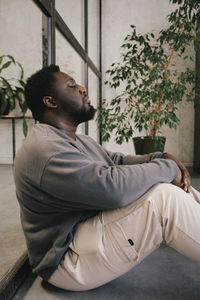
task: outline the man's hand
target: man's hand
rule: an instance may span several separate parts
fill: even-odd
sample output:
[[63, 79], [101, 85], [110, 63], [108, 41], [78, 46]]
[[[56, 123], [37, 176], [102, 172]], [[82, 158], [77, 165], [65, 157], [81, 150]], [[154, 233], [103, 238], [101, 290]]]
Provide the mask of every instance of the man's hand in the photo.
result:
[[191, 192], [191, 182], [189, 173], [186, 168], [183, 164], [182, 162], [172, 155], [167, 153], [165, 153], [164, 155], [163, 153], [163, 158], [168, 159], [170, 159], [176, 162], [176, 163], [179, 168], [180, 172], [179, 172], [177, 177], [172, 183], [178, 186], [184, 190], [186, 192]]
[[175, 180], [174, 179], [171, 183], [183, 189], [182, 172], [181, 174], [180, 168], [178, 171], [178, 174]]

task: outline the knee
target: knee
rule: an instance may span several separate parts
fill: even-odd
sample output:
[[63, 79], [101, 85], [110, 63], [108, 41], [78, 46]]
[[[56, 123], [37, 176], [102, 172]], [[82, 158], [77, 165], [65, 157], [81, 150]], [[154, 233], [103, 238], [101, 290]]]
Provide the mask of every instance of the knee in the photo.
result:
[[158, 193], [162, 193], [171, 194], [169, 193], [175, 194], [181, 192], [185, 192], [182, 189], [176, 186], [171, 183], [162, 183], [157, 185], [152, 188], [152, 192]]
[[186, 195], [186, 192], [182, 190], [182, 189], [177, 186], [174, 185], [170, 183], [163, 183], [155, 186], [151, 191], [151, 198], [157, 198], [161, 200], [165, 199], [168, 200], [172, 198], [183, 198], [184, 195]]
[[159, 217], [163, 217], [166, 216], [167, 218], [173, 215], [174, 216], [175, 211], [177, 211], [180, 205], [187, 195], [182, 189], [172, 184], [167, 183], [163, 183], [156, 186], [151, 190], [148, 199], [150, 201], [156, 212]]

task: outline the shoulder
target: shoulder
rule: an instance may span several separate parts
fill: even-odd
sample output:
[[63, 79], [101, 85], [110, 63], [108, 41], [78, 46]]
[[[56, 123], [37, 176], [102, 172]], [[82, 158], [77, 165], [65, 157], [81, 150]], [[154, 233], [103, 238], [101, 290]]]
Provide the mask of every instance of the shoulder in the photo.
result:
[[36, 124], [32, 129], [30, 133], [26, 139], [25, 139], [23, 144], [22, 147], [25, 147], [28, 151], [29, 153], [34, 151], [35, 152], [41, 155], [44, 154], [48, 156], [48, 157], [51, 156], [60, 151], [62, 152], [65, 148], [65, 150], [69, 147], [73, 145], [73, 140], [63, 133], [63, 132], [56, 128], [52, 126], [45, 124]]
[[66, 152], [71, 150], [76, 151], [76, 147], [73, 144], [73, 140], [68, 137], [58, 129], [52, 126], [45, 124], [36, 124], [31, 130], [18, 151], [14, 162], [15, 172], [20, 174], [24, 176], [34, 177], [39, 179], [48, 161], [54, 156], [60, 153]]

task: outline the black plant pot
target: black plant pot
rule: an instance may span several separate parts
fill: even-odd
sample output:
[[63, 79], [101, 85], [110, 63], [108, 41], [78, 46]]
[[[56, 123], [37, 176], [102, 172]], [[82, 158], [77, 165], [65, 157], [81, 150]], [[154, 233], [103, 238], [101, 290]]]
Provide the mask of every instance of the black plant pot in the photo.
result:
[[7, 103], [7, 104], [3, 111], [2, 110], [1, 95], [0, 98], [0, 115], [8, 115], [10, 111], [10, 104], [8, 100]]
[[164, 150], [166, 138], [162, 136], [156, 137], [158, 138], [146, 136], [141, 136], [143, 137], [137, 137], [133, 138], [133, 141], [135, 149], [136, 154], [141, 154], [141, 155], [155, 152], [159, 151], [160, 152], [164, 152]]

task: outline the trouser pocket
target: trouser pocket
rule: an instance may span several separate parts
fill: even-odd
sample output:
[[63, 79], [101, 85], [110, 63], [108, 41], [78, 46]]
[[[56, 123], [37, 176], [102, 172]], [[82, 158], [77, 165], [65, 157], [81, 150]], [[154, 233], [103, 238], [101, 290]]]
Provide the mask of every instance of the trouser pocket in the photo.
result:
[[72, 242], [69, 247], [75, 252], [79, 255], [93, 254], [101, 250], [102, 244], [102, 225], [98, 216], [95, 217], [90, 219], [82, 223], [80, 223], [76, 231]]
[[112, 250], [110, 252], [112, 257], [116, 259], [117, 262], [121, 261], [123, 263], [124, 261], [124, 263], [132, 261], [136, 261], [138, 257], [138, 254], [135, 248], [135, 242], [134, 244], [133, 233], [131, 236], [127, 236], [127, 235], [123, 227], [120, 223], [120, 222], [116, 221], [115, 223], [109, 224], [105, 226], [105, 236], [107, 236], [105, 239], [109, 246]]
[[119, 219], [105, 225], [108, 237], [117, 255], [126, 262], [134, 261], [138, 261], [143, 257], [150, 253], [159, 246], [162, 240], [162, 229], [161, 225], [154, 212], [150, 202], [145, 200], [140, 207], [139, 205], [130, 212], [130, 208], [127, 206], [128, 215], [124, 215], [124, 210], [122, 217], [119, 209], [118, 211], [119, 215]]

